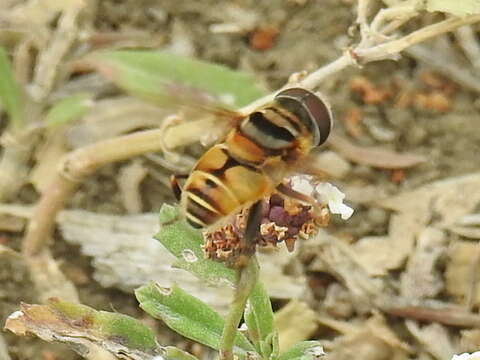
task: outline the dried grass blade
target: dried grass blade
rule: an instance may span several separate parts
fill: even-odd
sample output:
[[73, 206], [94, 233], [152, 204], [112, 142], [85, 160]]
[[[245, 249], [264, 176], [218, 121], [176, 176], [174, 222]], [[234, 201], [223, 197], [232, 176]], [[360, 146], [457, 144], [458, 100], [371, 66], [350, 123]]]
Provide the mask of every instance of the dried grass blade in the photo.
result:
[[331, 148], [350, 161], [360, 164], [385, 169], [399, 169], [412, 167], [422, 163], [428, 159], [425, 156], [408, 153], [398, 153], [393, 151], [376, 148], [359, 146], [355, 145], [339, 135], [332, 134], [328, 142]]

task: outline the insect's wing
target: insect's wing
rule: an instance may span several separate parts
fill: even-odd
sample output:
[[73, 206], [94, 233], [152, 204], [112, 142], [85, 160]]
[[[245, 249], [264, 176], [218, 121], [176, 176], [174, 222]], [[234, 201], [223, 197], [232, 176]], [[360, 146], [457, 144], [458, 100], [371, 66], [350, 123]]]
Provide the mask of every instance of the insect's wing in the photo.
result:
[[218, 65], [192, 58], [175, 55], [164, 51], [113, 50], [94, 52], [86, 56], [81, 63], [84, 67], [95, 69], [110, 80], [116, 85], [132, 95], [176, 112], [183, 109], [184, 113], [194, 111], [197, 118], [203, 112], [214, 114], [221, 114], [225, 119], [238, 118], [234, 110], [262, 96], [264, 92], [257, 85], [253, 76]]
[[[211, 123], [205, 122], [206, 127], [200, 142], [205, 146], [210, 145], [214, 142], [218, 142], [222, 141], [227, 133], [238, 124], [246, 116], [234, 110], [219, 99], [206, 91], [179, 84], [172, 84], [167, 87], [169, 99], [168, 107], [177, 114], [175, 123], [181, 122], [198, 121], [204, 119], [211, 119]], [[169, 128], [172, 124], [167, 125]]]
[[161, 99], [157, 99], [155, 102], [159, 104], [160, 106], [174, 110], [201, 112], [216, 114], [236, 114], [232, 104], [229, 104], [226, 100], [214, 95], [203, 89], [195, 88], [186, 84], [176, 83], [163, 84], [163, 94]]

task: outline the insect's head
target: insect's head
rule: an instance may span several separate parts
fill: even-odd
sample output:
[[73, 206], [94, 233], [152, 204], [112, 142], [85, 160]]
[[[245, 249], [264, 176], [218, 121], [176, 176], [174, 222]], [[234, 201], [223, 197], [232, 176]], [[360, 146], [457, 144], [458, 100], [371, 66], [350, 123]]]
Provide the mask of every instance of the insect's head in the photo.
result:
[[287, 109], [299, 119], [313, 135], [313, 142], [314, 146], [320, 146], [327, 140], [333, 125], [333, 117], [329, 107], [322, 99], [312, 92], [301, 88], [289, 88], [278, 93], [275, 97], [275, 101]]

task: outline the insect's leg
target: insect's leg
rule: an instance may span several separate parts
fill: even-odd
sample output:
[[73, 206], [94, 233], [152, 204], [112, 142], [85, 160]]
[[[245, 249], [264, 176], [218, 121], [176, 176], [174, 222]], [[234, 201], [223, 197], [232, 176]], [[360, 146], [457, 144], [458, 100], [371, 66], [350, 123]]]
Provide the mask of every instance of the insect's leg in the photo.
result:
[[281, 183], [282, 184], [278, 185], [276, 189], [280, 194], [285, 196], [313, 206], [314, 207], [318, 209], [320, 205], [314, 198], [305, 194], [299, 192]]
[[259, 233], [263, 212], [263, 200], [259, 200], [253, 204], [250, 208], [246, 224], [244, 235], [244, 242], [245, 240], [248, 247], [251, 243], [254, 243]]
[[241, 240], [241, 253], [235, 263], [235, 267], [238, 268], [246, 266], [251, 256], [254, 254], [256, 245], [260, 231], [260, 226], [262, 218], [263, 212], [263, 200], [259, 200], [253, 204], [250, 208], [246, 223], [245, 231]]
[[165, 137], [164, 135], [171, 126], [178, 124], [182, 122], [182, 118], [178, 115], [170, 115], [165, 118], [160, 126], [160, 130], [163, 135], [159, 137], [160, 148], [166, 160], [173, 163], [178, 163], [180, 158], [180, 154], [176, 152], [169, 149], [168, 148], [165, 143]]
[[185, 174], [180, 174], [182, 175], [171, 175], [170, 179], [170, 183], [172, 191], [177, 201], [180, 201], [181, 197], [182, 189], [180, 185], [178, 180], [181, 179], [185, 179], [189, 176]]

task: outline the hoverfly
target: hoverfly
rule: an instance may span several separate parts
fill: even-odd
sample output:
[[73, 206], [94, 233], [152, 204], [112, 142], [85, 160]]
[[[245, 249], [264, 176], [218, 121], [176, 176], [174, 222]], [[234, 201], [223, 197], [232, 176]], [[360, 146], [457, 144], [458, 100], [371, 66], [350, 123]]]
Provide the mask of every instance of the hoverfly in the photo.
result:
[[272, 102], [257, 109], [248, 115], [240, 117], [233, 128], [227, 133], [223, 141], [213, 146], [199, 159], [186, 179], [182, 189], [179, 184], [177, 175], [171, 178], [173, 192], [180, 202], [186, 221], [195, 228], [208, 229], [218, 226], [223, 220], [252, 205], [251, 213], [258, 202], [276, 191], [287, 196], [292, 196], [302, 201], [310, 202], [307, 198], [285, 186], [283, 180], [300, 169], [309, 167], [305, 164], [312, 149], [323, 144], [329, 136], [333, 122], [332, 114], [326, 103], [314, 93], [301, 88], [288, 88], [278, 93]]

